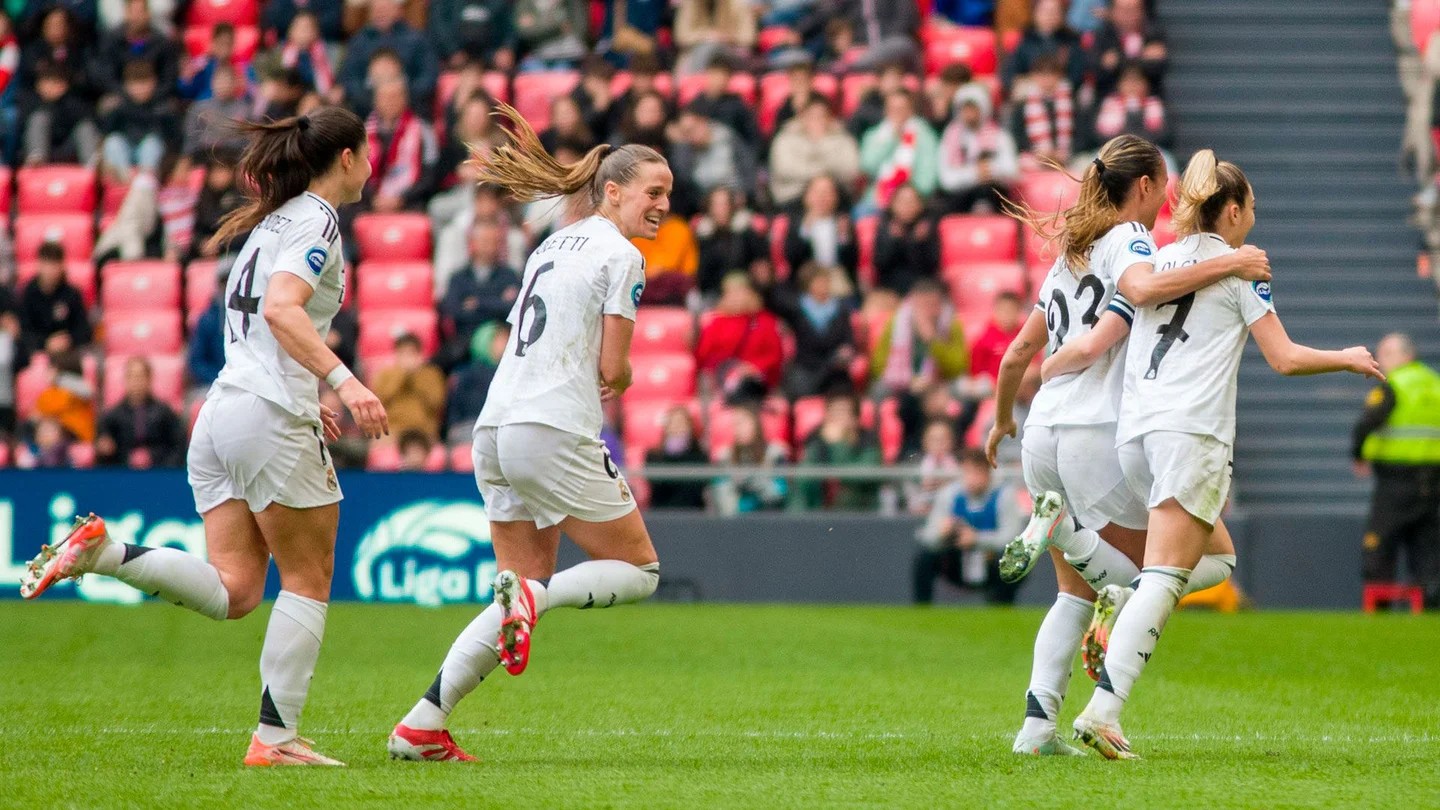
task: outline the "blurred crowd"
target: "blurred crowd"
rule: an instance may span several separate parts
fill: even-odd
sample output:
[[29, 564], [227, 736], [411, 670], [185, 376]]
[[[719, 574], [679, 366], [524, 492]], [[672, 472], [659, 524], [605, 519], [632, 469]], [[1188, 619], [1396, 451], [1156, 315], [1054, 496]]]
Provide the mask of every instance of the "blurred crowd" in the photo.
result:
[[[1167, 145], [1173, 129], [1163, 96], [1167, 40], [1147, 0], [270, 0], [0, 0], [0, 172], [0, 466], [183, 465], [188, 425], [223, 362], [224, 285], [235, 244], [212, 251], [205, 243], [243, 196], [233, 165], [245, 143], [223, 125], [226, 118], [280, 118], [339, 103], [365, 117], [374, 172], [363, 202], [342, 213], [353, 288], [327, 340], [373, 387], [389, 409], [393, 438], [371, 446], [348, 424], [336, 461], [376, 469], [464, 469], [470, 433], [501, 354], [527, 251], [562, 223], [555, 200], [517, 206], [502, 189], [476, 185], [466, 159], [505, 141], [492, 112], [501, 100], [517, 105], [560, 161], [575, 161], [597, 144], [643, 143], [663, 151], [676, 173], [672, 211], [655, 240], [638, 240], [649, 274], [637, 335], [637, 390], [607, 409], [606, 436], [622, 464], [919, 464], [921, 478], [900, 488], [853, 481], [655, 481], [648, 494], [653, 505], [745, 511], [791, 506], [929, 511], [959, 476], [961, 451], [982, 437], [1000, 357], [1029, 311], [1030, 293], [1049, 260], [999, 213], [1032, 179], [1084, 161], [1102, 141], [1127, 131]], [[27, 203], [27, 181], [57, 167], [89, 171], [88, 202], [48, 185], [58, 209]], [[71, 203], [89, 217], [83, 235], [40, 220]], [[173, 276], [177, 302], [165, 319], [151, 314]], [[117, 279], [146, 278], [127, 296]], [[174, 331], [174, 347], [148, 342]]]

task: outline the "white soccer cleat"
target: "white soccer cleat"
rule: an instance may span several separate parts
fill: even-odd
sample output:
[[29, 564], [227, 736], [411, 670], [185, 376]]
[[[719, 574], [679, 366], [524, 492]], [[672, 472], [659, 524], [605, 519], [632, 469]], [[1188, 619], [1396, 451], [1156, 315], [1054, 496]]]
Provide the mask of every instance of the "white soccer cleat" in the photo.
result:
[[1139, 759], [1138, 755], [1133, 752], [1118, 723], [1112, 724], [1104, 723], [1082, 713], [1074, 722], [1075, 737], [1108, 759]]
[[1116, 584], [1111, 584], [1101, 589], [1097, 594], [1090, 623], [1082, 639], [1082, 659], [1087, 675], [1093, 680], [1098, 681], [1108, 648], [1109, 640], [1119, 613], [1135, 591], [1131, 588]]
[[1025, 737], [1023, 730], [1016, 738], [1012, 750], [1015, 754], [1031, 756], [1067, 756], [1082, 757], [1086, 755], [1084, 751], [1060, 739], [1058, 735], [1052, 732], [1048, 737], [1036, 738]]
[[55, 546], [43, 545], [39, 554], [29, 562], [21, 581], [20, 594], [27, 599], [34, 599], [57, 582], [69, 579], [77, 579], [92, 570], [100, 553], [110, 541], [103, 520], [92, 513], [86, 517], [77, 517], [69, 534]]
[[1045, 491], [1035, 499], [1031, 519], [1021, 534], [1005, 546], [999, 561], [1000, 578], [1007, 583], [1019, 582], [1032, 570], [1040, 557], [1050, 545], [1060, 528], [1063, 521], [1070, 518], [1062, 495], [1052, 491]]

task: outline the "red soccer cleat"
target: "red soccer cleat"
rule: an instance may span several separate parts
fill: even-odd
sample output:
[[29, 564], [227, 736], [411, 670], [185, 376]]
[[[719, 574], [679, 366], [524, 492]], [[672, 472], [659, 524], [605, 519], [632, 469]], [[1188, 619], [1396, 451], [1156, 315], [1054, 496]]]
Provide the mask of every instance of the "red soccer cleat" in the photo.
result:
[[462, 750], [455, 741], [448, 730], [431, 730], [413, 729], [398, 723], [387, 741], [387, 749], [392, 759], [415, 761], [430, 761], [479, 762], [478, 758]]
[[85, 518], [77, 517], [70, 533], [56, 546], [43, 545], [39, 554], [29, 563], [21, 584], [21, 595], [27, 599], [34, 599], [58, 581], [78, 578], [91, 570], [100, 551], [109, 540], [103, 520], [92, 513]]
[[500, 661], [511, 675], [519, 675], [524, 672], [528, 663], [532, 629], [538, 618], [532, 593], [527, 581], [515, 573], [507, 570], [499, 573], [494, 583], [495, 601], [502, 607], [502, 622], [498, 641]]

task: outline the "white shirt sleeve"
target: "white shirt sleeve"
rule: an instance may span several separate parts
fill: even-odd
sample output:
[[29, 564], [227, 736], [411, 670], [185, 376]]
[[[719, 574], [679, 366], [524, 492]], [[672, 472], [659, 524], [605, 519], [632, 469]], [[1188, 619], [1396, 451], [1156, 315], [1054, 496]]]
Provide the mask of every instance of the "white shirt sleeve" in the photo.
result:
[[1233, 286], [1239, 312], [1246, 326], [1250, 326], [1264, 316], [1275, 311], [1272, 299], [1270, 282], [1257, 281], [1248, 283], [1237, 279]]
[[607, 287], [602, 313], [606, 315], [620, 315], [634, 322], [645, 285], [644, 260], [639, 251], [632, 248], [615, 254], [606, 261], [604, 269]]
[[332, 223], [326, 218], [302, 219], [289, 224], [282, 235], [272, 272], [285, 272], [304, 279], [313, 289], [317, 287], [331, 261], [335, 260], [333, 240], [328, 238]]

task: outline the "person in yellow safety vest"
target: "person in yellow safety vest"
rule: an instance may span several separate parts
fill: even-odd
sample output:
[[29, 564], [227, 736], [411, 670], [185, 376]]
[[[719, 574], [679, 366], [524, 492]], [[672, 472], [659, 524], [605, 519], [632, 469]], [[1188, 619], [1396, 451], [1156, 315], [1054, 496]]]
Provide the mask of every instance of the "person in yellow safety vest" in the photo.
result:
[[1398, 550], [1404, 548], [1412, 580], [1424, 588], [1427, 608], [1440, 608], [1440, 373], [1418, 361], [1413, 341], [1405, 334], [1395, 333], [1383, 337], [1376, 351], [1377, 361], [1389, 380], [1369, 392], [1363, 413], [1352, 434], [1352, 455], [1357, 476], [1365, 476], [1373, 467], [1375, 482], [1367, 531], [1364, 537], [1363, 574], [1365, 582], [1393, 582], [1396, 578]]

